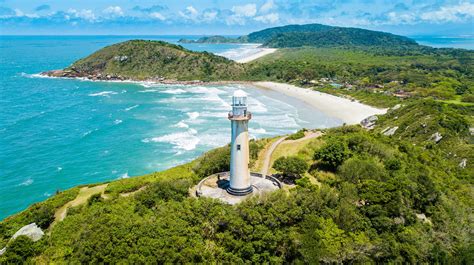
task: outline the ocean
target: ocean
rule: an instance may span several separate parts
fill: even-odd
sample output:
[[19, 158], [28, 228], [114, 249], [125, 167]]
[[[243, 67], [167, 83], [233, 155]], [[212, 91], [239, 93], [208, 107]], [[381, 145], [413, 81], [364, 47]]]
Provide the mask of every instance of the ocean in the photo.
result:
[[[77, 185], [126, 178], [162, 170], [190, 161], [209, 150], [227, 144], [230, 139], [230, 123], [226, 117], [233, 91], [240, 88], [249, 93], [249, 109], [254, 114], [249, 126], [250, 135], [255, 138], [269, 137], [294, 132], [301, 128], [322, 128], [340, 125], [341, 121], [327, 116], [298, 101], [275, 92], [235, 85], [213, 86], [159, 85], [144, 83], [128, 83], [94, 82], [68, 79], [42, 78], [35, 75], [41, 71], [64, 68], [75, 61], [107, 45], [130, 39], [157, 39], [175, 42], [182, 36], [151, 37], [147, 36], [60, 36], [0, 36], [0, 220], [22, 210], [35, 202], [44, 200], [59, 190], [64, 190]], [[193, 50], [223, 53], [231, 57], [250, 53], [254, 47], [250, 45], [222, 44], [186, 44], [185, 47]]]

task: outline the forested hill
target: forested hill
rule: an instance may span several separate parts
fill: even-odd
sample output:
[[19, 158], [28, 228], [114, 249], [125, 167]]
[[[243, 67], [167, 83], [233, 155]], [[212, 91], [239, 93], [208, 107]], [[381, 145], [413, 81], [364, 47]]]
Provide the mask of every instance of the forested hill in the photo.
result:
[[[361, 46], [365, 47], [369, 46], [388, 47], [386, 48], [405, 46], [419, 46], [413, 39], [388, 33], [355, 28], [331, 27], [330, 28], [322, 27], [315, 31], [293, 31], [275, 34], [270, 38], [266, 39], [263, 44], [263, 46], [276, 48], [309, 46], [322, 47], [345, 46]], [[269, 35], [266, 31], [263, 35]]]
[[126, 79], [145, 80], [143, 79], [200, 80], [208, 81], [217, 80], [231, 80], [240, 75], [243, 70], [242, 66], [234, 62], [223, 57], [206, 52], [196, 52], [188, 50], [180, 46], [160, 41], [132, 40], [105, 47], [87, 57], [80, 59], [64, 70], [45, 72], [44, 74], [51, 76], [72, 77], [85, 77], [91, 79], [104, 80], [119, 80]]
[[222, 36], [217, 36], [203, 37], [195, 41], [183, 39], [179, 42], [186, 43], [260, 43], [267, 47], [281, 48], [292, 47], [312, 46], [319, 47], [337, 47], [346, 46], [370, 47], [374, 46], [388, 48], [412, 47], [419, 46], [415, 41], [409, 38], [389, 33], [358, 28], [337, 27], [319, 24], [308, 24], [304, 25], [289, 25], [278, 27], [269, 28], [236, 38], [230, 38]]

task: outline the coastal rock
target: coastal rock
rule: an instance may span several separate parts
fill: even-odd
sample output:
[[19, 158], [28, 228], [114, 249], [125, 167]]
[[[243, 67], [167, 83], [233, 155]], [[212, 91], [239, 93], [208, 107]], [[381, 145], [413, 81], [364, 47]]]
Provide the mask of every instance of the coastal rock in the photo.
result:
[[464, 160], [463, 158], [459, 164], [459, 167], [463, 169], [467, 166], [467, 160], [465, 157]]
[[394, 135], [397, 130], [400, 127], [396, 126], [391, 128], [389, 127], [383, 131], [382, 132], [383, 135], [390, 136]]
[[11, 240], [13, 240], [17, 238], [19, 236], [24, 235], [31, 239], [31, 240], [35, 242], [39, 240], [43, 237], [44, 233], [36, 224], [37, 223], [32, 223], [30, 224], [25, 226], [20, 229], [12, 236]]
[[431, 137], [430, 140], [434, 140], [435, 143], [437, 143], [444, 137], [438, 132], [434, 133]]
[[128, 56], [114, 56], [114, 60], [121, 62], [124, 62], [128, 60]]
[[0, 256], [3, 255], [6, 251], [6, 247], [4, 247], [4, 248], [0, 250]]
[[395, 110], [399, 109], [402, 105], [400, 104], [396, 104], [395, 106], [391, 108], [392, 111]]
[[469, 130], [471, 136], [474, 135], [474, 127], [470, 127]]
[[375, 125], [376, 121], [378, 120], [378, 116], [374, 115], [372, 115], [362, 120], [360, 124], [361, 124], [361, 126], [365, 128], [370, 130], [371, 128], [372, 130]]
[[418, 219], [424, 223], [426, 223], [431, 224], [431, 220], [428, 218], [427, 218], [425, 214], [416, 214], [417, 219]]

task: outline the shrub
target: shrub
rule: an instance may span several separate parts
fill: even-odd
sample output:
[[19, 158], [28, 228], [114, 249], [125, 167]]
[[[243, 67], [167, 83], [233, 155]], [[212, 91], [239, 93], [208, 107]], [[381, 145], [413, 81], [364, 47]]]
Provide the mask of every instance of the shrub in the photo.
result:
[[474, 103], [474, 94], [467, 94], [463, 95], [463, 96], [461, 100], [463, 102], [467, 102]]
[[286, 138], [289, 140], [295, 140], [303, 138], [305, 136], [305, 132], [308, 131], [304, 128], [291, 135]]
[[380, 181], [386, 174], [385, 169], [378, 163], [374, 161], [370, 160], [364, 160], [357, 158], [351, 158], [344, 162], [339, 168], [338, 172], [343, 180], [353, 183], [358, 183], [363, 180], [370, 179]]
[[[26, 236], [22, 235], [17, 237], [16, 239], [10, 242], [7, 248], [4, 259], [5, 264], [20, 264], [27, 263], [28, 258], [32, 257], [38, 254], [38, 249], [37, 245], [31, 239]], [[0, 263], [3, 263], [1, 259], [0, 258]]]
[[293, 175], [298, 176], [302, 174], [307, 171], [309, 167], [305, 160], [295, 156], [290, 156], [286, 157], [281, 157], [276, 160], [273, 165], [273, 168], [281, 172], [285, 175]]
[[334, 140], [327, 143], [320, 149], [315, 152], [314, 158], [321, 161], [324, 165], [329, 166], [334, 171], [338, 166], [342, 164], [349, 154], [344, 143], [340, 141], [334, 141]]
[[144, 191], [137, 194], [136, 199], [142, 204], [151, 209], [158, 201], [170, 201], [172, 200], [177, 201], [181, 201], [188, 196], [188, 190], [193, 184], [192, 180], [184, 179], [178, 180], [161, 180], [155, 183], [150, 184]]

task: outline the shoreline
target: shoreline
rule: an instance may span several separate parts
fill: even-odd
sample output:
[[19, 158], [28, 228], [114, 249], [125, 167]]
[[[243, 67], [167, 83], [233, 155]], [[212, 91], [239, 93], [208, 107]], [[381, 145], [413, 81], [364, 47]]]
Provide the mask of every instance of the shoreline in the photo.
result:
[[212, 81], [203, 81], [199, 80], [187, 81], [169, 80], [156, 78], [156, 79], [139, 80], [127, 79], [93, 79], [86, 77], [62, 76], [52, 76], [47, 74], [56, 70], [48, 72], [43, 72], [39, 74], [34, 74], [31, 76], [42, 78], [50, 78], [73, 79], [85, 81], [98, 82], [132, 83], [139, 84], [162, 85], [233, 85], [231, 84], [251, 86], [260, 89], [265, 89], [274, 91], [301, 101], [322, 112], [331, 117], [337, 118], [349, 125], [358, 124], [364, 119], [370, 116], [375, 115], [385, 114], [388, 109], [381, 109], [355, 101], [325, 93], [289, 84], [266, 81]]
[[364, 119], [373, 115], [385, 114], [388, 109], [380, 109], [359, 102], [317, 91], [309, 89], [303, 88], [288, 84], [263, 81], [261, 82], [253, 82], [252, 85], [259, 88], [272, 90], [300, 100], [310, 105], [316, 109], [332, 117], [338, 118], [348, 125], [359, 124]]
[[257, 52], [246, 57], [236, 60], [235, 61], [239, 63], [247, 63], [255, 60], [259, 58], [275, 52], [278, 50], [274, 48], [257, 48], [261, 50]]

